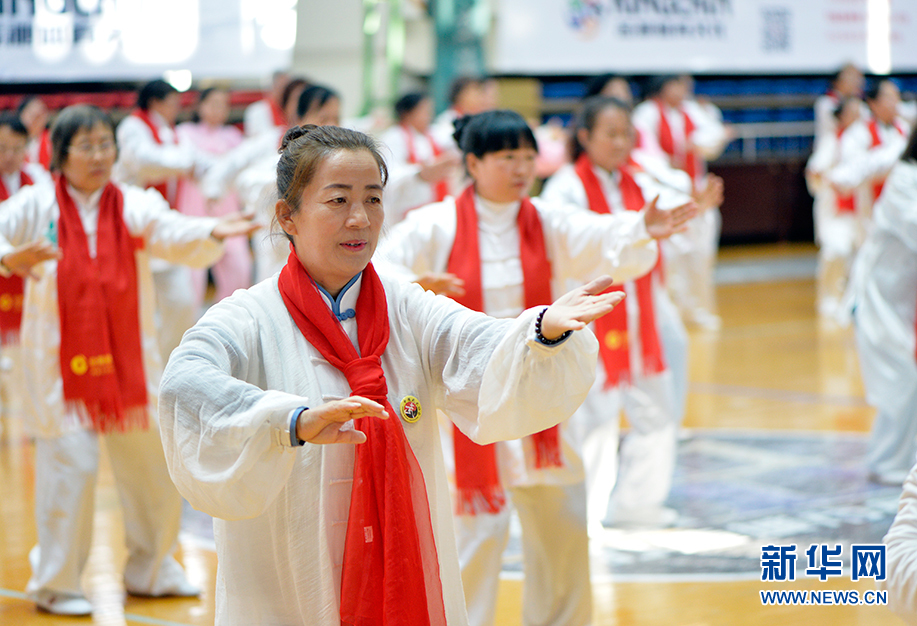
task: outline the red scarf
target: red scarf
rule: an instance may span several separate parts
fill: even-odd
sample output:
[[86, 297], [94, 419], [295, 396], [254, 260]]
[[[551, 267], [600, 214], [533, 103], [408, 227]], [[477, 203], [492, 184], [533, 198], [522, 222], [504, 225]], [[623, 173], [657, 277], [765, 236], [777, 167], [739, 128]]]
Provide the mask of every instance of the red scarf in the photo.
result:
[[[629, 336], [626, 307], [618, 306], [609, 314], [595, 321], [596, 332], [600, 345], [600, 353], [606, 373], [605, 389], [631, 382], [632, 374], [630, 365]], [[666, 370], [656, 324], [653, 297], [652, 273], [648, 273], [634, 281], [640, 317], [639, 328], [644, 375], [657, 374]], [[574, 168], [583, 185], [590, 209], [597, 213], [612, 213], [599, 180], [587, 155], [583, 153], [578, 159]], [[631, 175], [625, 169], [619, 169], [620, 179], [619, 186], [625, 208], [630, 211], [641, 211], [645, 203], [641, 190]], [[628, 291], [622, 287], [611, 287], [609, 291]]]
[[356, 308], [356, 324], [361, 358], [325, 302], [295, 253], [291, 253], [279, 277], [280, 294], [292, 318], [308, 342], [331, 364], [345, 375], [353, 394], [369, 398], [382, 404], [390, 417], [386, 420], [363, 418], [355, 420], [355, 427], [366, 434], [367, 442], [355, 446], [353, 483], [344, 553], [341, 596], [341, 625], [370, 626], [442, 626], [446, 623], [438, 561], [423, 475], [405, 435], [402, 424], [387, 397], [388, 391], [381, 360], [389, 339], [390, 328], [385, 291], [371, 263], [365, 268]]
[[[180, 180], [176, 180], [174, 185], [170, 185], [170, 180], [166, 180], [157, 184], [150, 184], [145, 187], [156, 189], [168, 202], [173, 209], [177, 209], [177, 199], [179, 196], [179, 188]], [[149, 129], [156, 144], [162, 145], [163, 143], [156, 125], [150, 116], [148, 111], [141, 109], [136, 109], [130, 114], [141, 120]], [[177, 136], [173, 132], [173, 140], [176, 145], [178, 142]]]
[[[659, 112], [659, 126], [658, 131], [660, 148], [671, 158], [673, 166], [684, 171], [690, 176], [692, 184], [696, 184], [701, 170], [696, 153], [692, 150], [676, 151], [675, 144], [671, 128], [667, 119], [666, 108], [661, 100], [655, 99]], [[684, 134], [685, 146], [690, 139], [695, 127], [689, 115], [682, 110], [684, 122]]]
[[[879, 130], [879, 121], [873, 116], [868, 126], [871, 136], [871, 148], [875, 148], [883, 143]], [[885, 178], [873, 183], [873, 201], [878, 200], [885, 183]], [[907, 134], [896, 123], [891, 126], [902, 135]]]
[[[408, 152], [408, 161], [412, 164], [418, 164], [419, 160], [416, 154], [413, 137], [412, 129], [403, 124], [401, 126], [404, 133]], [[448, 183], [446, 178], [436, 182], [434, 186], [435, 200], [439, 202], [445, 199], [448, 194]], [[437, 144], [429, 133], [424, 133], [423, 136], [427, 139], [431, 146], [434, 158], [442, 155], [442, 150]]]
[[285, 114], [281, 107], [275, 102], [273, 98], [266, 98], [265, 100], [269, 105], [274, 125], [285, 128], [287, 127], [287, 123]]
[[87, 420], [96, 432], [126, 431], [134, 427], [147, 428], [148, 420], [146, 409], [148, 401], [141, 342], [138, 288], [135, 255], [137, 243], [131, 236], [123, 219], [123, 194], [110, 181], [102, 192], [99, 205], [96, 258], [91, 258], [87, 237], [77, 208], [67, 189], [65, 177], [57, 176], [56, 195], [59, 208], [58, 242], [62, 255], [58, 263], [57, 280], [61, 343], [59, 352], [65, 402], [84, 406]]
[[[453, 428], [456, 483], [458, 493], [457, 510], [459, 514], [474, 515], [479, 512], [497, 513], [505, 505], [505, 495], [499, 480], [495, 444], [481, 446], [472, 442], [457, 428]], [[471, 310], [482, 311], [484, 307], [477, 216], [473, 186], [468, 186], [456, 201], [456, 235], [446, 270], [464, 280], [466, 295], [453, 298]], [[547, 255], [542, 227], [537, 211], [529, 199], [523, 198], [517, 219], [520, 242], [520, 256], [524, 279], [524, 304], [526, 308], [552, 303], [550, 282], [552, 274], [551, 265]], [[535, 452], [535, 468], [563, 467], [558, 425], [530, 436]]]
[[[855, 202], [855, 197], [853, 193], [845, 194], [838, 193], [836, 194], [836, 210], [839, 215], [855, 213], [856, 209]], [[838, 129], [836, 134], [838, 142], [839, 143], [844, 130], [842, 129]]]
[[[24, 281], [20, 276], [12, 275], [8, 277], [0, 277], [0, 345], [17, 344], [21, 325], [22, 310], [24, 293]], [[11, 196], [1, 175], [0, 178], [0, 203], [6, 200]], [[24, 170], [20, 170], [20, 188], [34, 184], [33, 180]]]

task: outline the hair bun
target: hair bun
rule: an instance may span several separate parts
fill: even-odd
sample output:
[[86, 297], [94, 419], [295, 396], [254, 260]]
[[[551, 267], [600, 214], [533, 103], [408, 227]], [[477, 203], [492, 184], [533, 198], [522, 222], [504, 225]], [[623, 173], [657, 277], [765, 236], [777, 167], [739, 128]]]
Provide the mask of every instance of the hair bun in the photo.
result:
[[288, 146], [295, 141], [308, 135], [318, 127], [318, 126], [310, 124], [310, 125], [297, 126], [291, 127], [284, 135], [278, 152], [284, 152]]
[[462, 137], [466, 128], [470, 122], [475, 116], [473, 115], [465, 115], [454, 120], [454, 129], [453, 138], [457, 146], [462, 146]]

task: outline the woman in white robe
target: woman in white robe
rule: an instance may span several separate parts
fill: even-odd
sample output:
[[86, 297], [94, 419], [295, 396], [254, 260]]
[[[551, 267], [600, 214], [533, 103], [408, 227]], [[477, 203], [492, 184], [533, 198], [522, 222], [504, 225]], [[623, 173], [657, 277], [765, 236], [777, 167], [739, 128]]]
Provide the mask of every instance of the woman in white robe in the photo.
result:
[[[36, 520], [39, 542], [30, 555], [33, 572], [27, 590], [42, 610], [59, 614], [86, 615], [92, 610], [79, 581], [88, 558], [92, 534], [95, 486], [101, 435], [87, 425], [87, 407], [68, 396], [61, 369], [61, 320], [59, 312], [58, 249], [60, 214], [57, 185], [49, 181], [23, 189], [3, 205], [0, 214], [0, 273], [27, 276], [21, 338], [26, 431], [36, 438], [35, 461]], [[154, 417], [147, 428], [129, 427], [104, 434], [124, 513], [128, 557], [123, 576], [128, 592], [143, 595], [197, 595], [197, 588], [189, 584], [172, 554], [176, 547], [181, 508], [181, 499], [169, 483]], [[189, 218], [171, 210], [159, 192], [125, 185], [115, 186], [123, 197], [123, 220], [131, 236], [144, 243], [135, 252], [140, 344], [148, 401], [145, 413], [155, 416], [161, 363], [156, 337], [150, 256], [203, 267], [219, 258], [223, 250], [219, 240], [231, 235], [246, 235], [251, 229], [248, 223], [210, 218]], [[52, 168], [58, 171], [77, 208], [93, 259], [100, 230], [100, 198], [108, 186], [117, 151], [112, 120], [96, 107], [76, 106], [61, 111], [52, 130]]]
[[[628, 374], [621, 383], [609, 385], [600, 358], [600, 372], [587, 400], [571, 421], [578, 433], [584, 455], [590, 534], [599, 535], [614, 488], [613, 520], [620, 525], [664, 526], [674, 522], [675, 511], [663, 507], [671, 486], [676, 456], [676, 436], [683, 410], [684, 397], [678, 392], [687, 385], [674, 386], [673, 371], [687, 373], [687, 337], [682, 321], [667, 294], [659, 271], [651, 274], [652, 300], [651, 314], [642, 314], [638, 297], [628, 297], [623, 305], [627, 308], [626, 340], [621, 345], [614, 340], [605, 341], [611, 350], [625, 344], [629, 358]], [[589, 198], [583, 178], [592, 175], [612, 214], [623, 214], [627, 209], [622, 184], [623, 177], [631, 177], [638, 186], [644, 200], [654, 201], [654, 206], [671, 208], [690, 202], [690, 196], [660, 185], [629, 158], [635, 141], [627, 104], [615, 98], [599, 96], [585, 100], [573, 129], [575, 165], [564, 166], [546, 184], [540, 197], [547, 201], [590, 209]], [[646, 374], [643, 354], [641, 322], [655, 320], [655, 329], [662, 348], [663, 370]], [[632, 429], [621, 445], [620, 461], [618, 456], [620, 413], [623, 409]], [[637, 285], [629, 280], [623, 287], [630, 294], [636, 294]], [[663, 239], [672, 232], [664, 229], [652, 235]], [[665, 341], [672, 336], [684, 338], [683, 342]]]
[[[558, 337], [611, 310], [619, 297], [591, 295], [608, 286], [608, 277], [562, 297], [555, 305], [529, 310], [512, 320], [495, 320], [412, 285], [378, 277], [369, 264], [382, 226], [385, 166], [376, 144], [363, 134], [341, 128], [308, 126], [288, 131], [278, 169], [277, 221], [295, 246], [282, 273], [214, 305], [188, 333], [171, 358], [162, 381], [161, 423], [167, 460], [175, 484], [194, 507], [213, 515], [219, 562], [216, 603], [217, 624], [307, 624], [340, 626], [342, 606], [358, 599], [342, 594], [351, 501], [360, 486], [354, 483], [355, 461], [368, 452], [350, 444], [375, 445], [362, 434], [379, 417], [401, 420], [408, 451], [419, 465], [440, 571], [426, 571], [429, 580], [442, 585], [442, 596], [418, 600], [429, 608], [430, 624], [466, 625], [449, 497], [436, 416], [439, 408], [449, 412], [458, 427], [478, 444], [519, 436], [551, 426], [571, 414], [584, 397], [594, 376], [596, 345], [591, 333], [575, 333], [564, 342]], [[385, 294], [389, 340], [380, 362], [387, 387], [382, 397], [397, 414], [384, 416], [381, 403], [352, 395], [350, 380], [303, 334], [287, 300], [284, 281], [306, 273], [303, 282], [330, 310], [309, 309], [309, 315], [328, 317], [345, 342], [363, 341], [358, 325], [363, 294], [381, 284]], [[418, 603], [417, 589], [398, 587], [394, 604]], [[423, 516], [403, 519], [405, 527], [425, 525]], [[377, 536], [367, 526], [356, 529], [371, 543]], [[371, 581], [371, 592], [385, 585], [385, 576]], [[355, 431], [353, 418], [368, 418]]]
[[877, 409], [868, 447], [866, 462], [871, 479], [884, 484], [901, 485], [914, 463], [917, 452], [917, 361], [915, 355], [915, 308], [917, 304], [917, 144], [917, 133], [912, 133], [904, 153], [887, 178], [882, 194], [875, 206], [872, 230], [858, 254], [852, 271], [851, 288], [854, 299], [854, 317], [857, 348], [868, 402]]
[[[578, 444], [563, 424], [560, 430], [561, 465], [539, 467], [529, 439], [500, 443], [497, 450], [500, 484], [509, 491], [512, 503], [495, 511], [462, 507], [456, 517], [462, 574], [470, 621], [475, 626], [494, 623], [497, 583], [513, 507], [522, 524], [525, 582], [523, 624], [589, 624], [591, 611], [583, 465]], [[473, 183], [460, 197], [417, 209], [388, 232], [379, 249], [389, 271], [437, 291], [460, 296], [466, 286], [449, 273], [450, 259], [462, 257], [468, 242], [458, 242], [457, 204], [471, 194], [476, 214], [484, 313], [498, 317], [514, 317], [525, 307], [527, 280], [521, 249], [526, 244], [517, 222], [535, 175], [536, 140], [524, 119], [513, 111], [490, 111], [460, 121], [456, 135]], [[530, 200], [540, 221], [546, 255], [550, 263], [551, 292], [562, 293], [573, 280], [579, 285], [604, 272], [620, 282], [648, 272], [657, 261], [657, 244], [647, 232], [643, 212], [615, 216], [594, 214], [536, 198]], [[677, 211], [667, 214], [675, 220], [688, 218]]]

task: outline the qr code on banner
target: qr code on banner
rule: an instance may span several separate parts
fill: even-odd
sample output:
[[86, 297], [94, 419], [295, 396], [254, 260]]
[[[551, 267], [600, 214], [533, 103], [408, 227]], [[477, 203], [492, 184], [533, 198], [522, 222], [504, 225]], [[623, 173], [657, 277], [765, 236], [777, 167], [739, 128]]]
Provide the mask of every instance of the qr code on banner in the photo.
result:
[[790, 27], [791, 11], [784, 7], [763, 7], [762, 12], [762, 20], [763, 36], [762, 47], [765, 52], [786, 52], [791, 50]]

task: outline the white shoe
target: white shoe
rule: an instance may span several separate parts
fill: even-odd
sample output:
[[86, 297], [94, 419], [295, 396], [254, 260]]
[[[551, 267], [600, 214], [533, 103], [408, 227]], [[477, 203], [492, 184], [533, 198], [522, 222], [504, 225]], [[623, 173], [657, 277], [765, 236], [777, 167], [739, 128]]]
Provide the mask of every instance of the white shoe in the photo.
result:
[[141, 597], [197, 597], [201, 595], [202, 590], [188, 581], [183, 580], [155, 592], [142, 591], [126, 587], [126, 590], [129, 595]]
[[717, 315], [702, 309], [699, 309], [690, 314], [686, 322], [688, 326], [702, 330], [709, 331], [716, 331], [722, 328], [722, 319]]
[[85, 596], [60, 592], [56, 592], [52, 590], [40, 590], [35, 595], [35, 600], [37, 608], [41, 611], [57, 615], [72, 616], [86, 616], [92, 614], [92, 605]]

